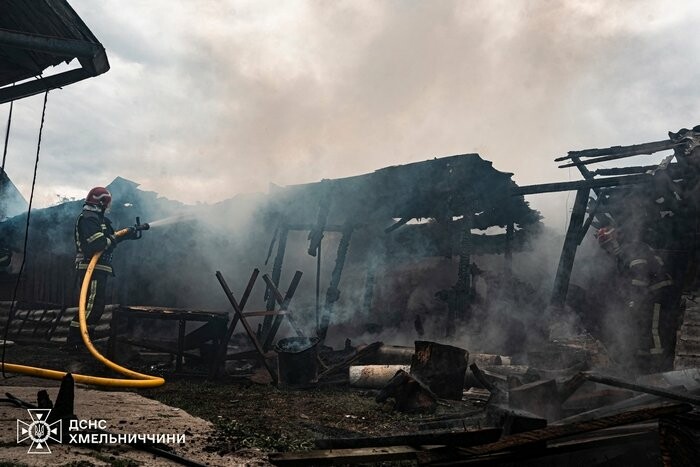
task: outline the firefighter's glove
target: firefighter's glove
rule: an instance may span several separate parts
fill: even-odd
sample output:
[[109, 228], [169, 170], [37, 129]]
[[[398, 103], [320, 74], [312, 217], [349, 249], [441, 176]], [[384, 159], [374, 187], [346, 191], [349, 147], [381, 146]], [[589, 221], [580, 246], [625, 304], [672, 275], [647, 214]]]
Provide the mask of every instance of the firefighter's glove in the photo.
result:
[[105, 249], [105, 253], [108, 254], [112, 252], [116, 247], [119, 242], [119, 239], [113, 234], [109, 235], [108, 236], [109, 242], [109, 246]]

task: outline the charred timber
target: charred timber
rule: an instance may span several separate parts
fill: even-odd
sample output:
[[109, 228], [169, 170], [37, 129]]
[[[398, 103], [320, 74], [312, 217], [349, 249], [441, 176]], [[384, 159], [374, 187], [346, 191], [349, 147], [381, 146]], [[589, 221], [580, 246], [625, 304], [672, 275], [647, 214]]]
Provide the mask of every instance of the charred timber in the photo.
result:
[[670, 399], [695, 405], [700, 405], [700, 397], [692, 394], [684, 394], [668, 389], [636, 384], [628, 382], [624, 380], [613, 377], [601, 376], [589, 373], [584, 373], [585, 377], [590, 381], [611, 386], [617, 387], [659, 396]]
[[510, 196], [519, 196], [532, 194], [558, 192], [565, 191], [575, 191], [588, 188], [609, 187], [639, 184], [651, 181], [651, 176], [646, 174], [634, 175], [587, 180], [530, 185], [520, 187], [512, 188], [510, 192]]
[[550, 301], [551, 305], [558, 308], [562, 308], [565, 304], [572, 270], [584, 220], [585, 212], [590, 190], [588, 189], [580, 189], [577, 193], [565, 239], [555, 279], [552, 295]]
[[340, 298], [340, 291], [338, 288], [348, 251], [353, 230], [353, 224], [347, 223], [338, 245], [335, 265], [331, 275], [331, 280], [326, 293], [326, 300], [318, 331], [318, 335], [322, 341], [325, 340], [330, 320], [335, 302]]
[[464, 456], [476, 456], [499, 452], [546, 441], [550, 441], [576, 435], [618, 426], [626, 425], [678, 414], [688, 412], [693, 408], [687, 404], [676, 404], [672, 405], [649, 408], [644, 408], [594, 420], [544, 428], [518, 434], [507, 436], [496, 442], [472, 448], [459, 449]]
[[320, 439], [315, 441], [316, 447], [320, 449], [341, 449], [405, 445], [412, 446], [437, 445], [458, 445], [462, 447], [478, 445], [497, 441], [501, 435], [501, 428], [488, 428], [479, 430], [465, 431], [438, 431], [389, 436], [353, 438], [336, 438]]
[[680, 143], [669, 140], [663, 140], [654, 142], [625, 146], [614, 146], [600, 149], [598, 148], [576, 151], [569, 151], [567, 155], [556, 159], [555, 162], [563, 161], [577, 157], [590, 158], [613, 155], [620, 157], [629, 157], [637, 155], [651, 154], [660, 151], [672, 149]]
[[[286, 250], [286, 246], [289, 230], [287, 226], [283, 224], [280, 228], [279, 233], [278, 248], [273, 265], [272, 274], [272, 282], [275, 286], [279, 285], [284, 258]], [[261, 331], [258, 337], [261, 339], [268, 335], [273, 324], [274, 318], [271, 316], [266, 316], [263, 321]], [[266, 310], [271, 311], [275, 310], [275, 306], [276, 300], [271, 288], [268, 286], [265, 293], [266, 305]]]

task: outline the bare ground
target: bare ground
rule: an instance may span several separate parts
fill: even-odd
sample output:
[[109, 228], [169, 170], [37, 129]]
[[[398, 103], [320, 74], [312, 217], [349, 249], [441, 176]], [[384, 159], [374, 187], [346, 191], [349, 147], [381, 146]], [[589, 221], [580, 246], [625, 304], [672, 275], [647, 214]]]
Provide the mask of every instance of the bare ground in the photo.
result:
[[[139, 390], [126, 390], [180, 409], [193, 416], [212, 423], [202, 439], [201, 449], [203, 453], [220, 456], [222, 460], [231, 455], [249, 456], [244, 464], [253, 465], [266, 457], [268, 452], [313, 449], [316, 438], [345, 437], [398, 434], [416, 431], [419, 424], [452, 414], [472, 411], [478, 407], [465, 402], [440, 406], [435, 414], [409, 415], [395, 412], [391, 403], [379, 404], [374, 401], [374, 393], [370, 391], [354, 390], [345, 386], [321, 387], [308, 390], [280, 390], [269, 384], [257, 384], [250, 381], [238, 381], [210, 382], [203, 378], [169, 377], [166, 373], [166, 384], [159, 388]], [[16, 345], [7, 349], [6, 361], [57, 369], [67, 369], [84, 374], [109, 375], [108, 371], [86, 354], [67, 354], [58, 350], [55, 346], [38, 346]], [[30, 386], [57, 387], [59, 382], [20, 376], [7, 375], [11, 378], [3, 380], [4, 386]], [[130, 367], [147, 372], [153, 372], [149, 365], [132, 362]], [[155, 421], [163, 433], [169, 428], [167, 418]], [[81, 400], [76, 395], [76, 413], [80, 414]], [[126, 404], [117, 411], [139, 410]], [[4, 390], [12, 392], [11, 387]]]

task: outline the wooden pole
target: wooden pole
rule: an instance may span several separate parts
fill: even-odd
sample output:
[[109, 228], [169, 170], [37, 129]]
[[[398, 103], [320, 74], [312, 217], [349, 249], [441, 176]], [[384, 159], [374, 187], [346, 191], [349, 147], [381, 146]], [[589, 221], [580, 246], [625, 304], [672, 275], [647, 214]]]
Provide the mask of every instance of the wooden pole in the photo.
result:
[[555, 279], [550, 305], [556, 308], [562, 308], [565, 303], [572, 270], [577, 249], [580, 233], [584, 219], [587, 204], [589, 195], [589, 189], [582, 189], [577, 191], [576, 196], [559, 263]]

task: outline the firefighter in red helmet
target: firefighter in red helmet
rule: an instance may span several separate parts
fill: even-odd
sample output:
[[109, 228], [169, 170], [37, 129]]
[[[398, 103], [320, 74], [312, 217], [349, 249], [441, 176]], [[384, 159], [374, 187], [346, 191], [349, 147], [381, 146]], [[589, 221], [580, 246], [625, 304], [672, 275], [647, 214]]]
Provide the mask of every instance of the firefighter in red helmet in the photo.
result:
[[627, 363], [634, 364], [637, 370], [646, 373], [672, 369], [676, 340], [677, 319], [673, 304], [673, 292], [674, 284], [661, 257], [648, 244], [638, 241], [626, 241], [617, 229], [612, 227], [600, 227], [596, 233], [596, 237], [601, 247], [616, 258], [618, 269], [627, 281], [626, 296], [627, 313], [630, 321], [637, 331], [637, 341], [634, 345], [635, 355], [628, 359]]
[[[81, 286], [89, 263], [93, 256], [100, 251], [104, 251], [95, 267], [89, 286], [86, 304], [86, 320], [88, 325], [94, 325], [99, 321], [104, 311], [106, 299], [106, 286], [108, 277], [113, 275], [112, 262], [112, 253], [121, 239], [135, 237], [131, 234], [117, 239], [110, 220], [105, 216], [105, 212], [109, 210], [112, 200], [111, 194], [105, 187], [95, 187], [89, 191], [81, 212], [77, 219], [74, 232], [76, 248], [76, 257], [75, 261], [79, 286]], [[70, 325], [67, 343], [68, 350], [79, 350], [82, 339], [80, 333], [77, 313]]]

